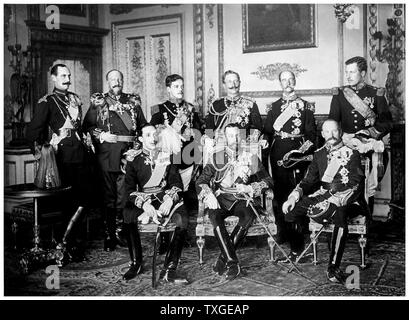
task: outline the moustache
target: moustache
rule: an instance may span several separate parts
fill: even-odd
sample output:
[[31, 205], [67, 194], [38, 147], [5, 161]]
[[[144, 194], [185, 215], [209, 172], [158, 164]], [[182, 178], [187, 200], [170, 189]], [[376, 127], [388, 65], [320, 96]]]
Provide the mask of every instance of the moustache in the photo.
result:
[[231, 86], [233, 87], [228, 87], [228, 89], [232, 90], [233, 89], [237, 89], [240, 87], [238, 86]]
[[69, 80], [68, 82], [64, 82], [63, 85], [71, 85], [71, 82]]
[[111, 88], [122, 88], [122, 86], [120, 85], [115, 85]]

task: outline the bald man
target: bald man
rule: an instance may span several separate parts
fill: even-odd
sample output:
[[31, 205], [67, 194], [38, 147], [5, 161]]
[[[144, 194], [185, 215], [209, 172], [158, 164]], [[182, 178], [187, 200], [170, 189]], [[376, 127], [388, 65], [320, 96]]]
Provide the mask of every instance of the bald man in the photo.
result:
[[84, 127], [89, 131], [93, 138], [96, 149], [96, 153], [102, 180], [105, 229], [104, 251], [113, 251], [117, 245], [126, 246], [125, 240], [122, 240], [120, 229], [124, 204], [123, 194], [124, 192], [124, 164], [126, 163], [124, 153], [133, 148], [136, 141], [136, 134], [147, 122], [141, 108], [141, 100], [138, 94], [127, 94], [122, 92], [124, 82], [123, 75], [119, 70], [113, 69], [106, 74], [106, 78], [109, 89], [108, 93], [94, 93], [91, 97], [90, 107], [84, 119]]
[[300, 98], [295, 91], [296, 80], [293, 72], [289, 71], [282, 71], [279, 75], [279, 79], [282, 90], [282, 97], [273, 103], [267, 114], [266, 121], [264, 125], [264, 134], [268, 139], [271, 147], [269, 152], [269, 156], [272, 176], [275, 182], [274, 187], [274, 193], [279, 207], [275, 211], [277, 227], [278, 227], [277, 242], [282, 244], [286, 239], [286, 227], [281, 207], [287, 197], [304, 175], [308, 164], [305, 162], [301, 162], [289, 168], [283, 167], [282, 162], [284, 156], [289, 152], [293, 150], [298, 150], [302, 145], [306, 150], [306, 154], [311, 153], [314, 149], [314, 145], [316, 138], [316, 129], [313, 104]]
[[332, 237], [331, 250], [327, 274], [328, 279], [332, 282], [345, 283], [345, 276], [340, 269], [340, 265], [348, 232], [347, 218], [353, 215], [367, 214], [367, 207], [363, 199], [364, 176], [359, 152], [343, 144], [341, 137], [341, 130], [338, 123], [333, 120], [326, 120], [322, 127], [322, 136], [325, 140], [325, 145], [314, 153], [313, 160], [309, 167], [306, 175], [291, 193], [282, 207], [287, 222], [291, 223], [292, 227], [289, 235], [291, 249], [290, 258], [295, 261], [304, 248], [304, 237], [299, 228], [300, 221], [307, 216], [320, 223], [332, 221], [335, 225]]

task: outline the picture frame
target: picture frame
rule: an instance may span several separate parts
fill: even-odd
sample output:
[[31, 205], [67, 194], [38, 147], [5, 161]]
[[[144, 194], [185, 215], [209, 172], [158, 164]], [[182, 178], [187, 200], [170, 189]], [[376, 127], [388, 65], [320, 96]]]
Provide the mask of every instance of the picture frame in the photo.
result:
[[243, 44], [243, 53], [304, 48], [313, 47], [317, 47], [317, 37], [316, 4], [242, 4]]
[[71, 16], [86, 17], [87, 13], [87, 9], [85, 4], [59, 4], [57, 5], [60, 11], [60, 14], [69, 15]]

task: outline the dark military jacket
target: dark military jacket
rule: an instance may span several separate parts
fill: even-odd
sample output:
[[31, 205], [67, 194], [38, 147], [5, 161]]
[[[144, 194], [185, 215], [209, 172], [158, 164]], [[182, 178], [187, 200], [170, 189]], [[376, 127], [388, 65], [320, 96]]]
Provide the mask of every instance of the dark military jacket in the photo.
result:
[[[142, 213], [141, 209], [146, 201], [153, 201], [157, 198], [162, 201], [165, 195], [169, 195], [172, 199], [174, 203], [178, 201], [183, 188], [183, 183], [176, 165], [172, 164], [172, 157], [168, 154], [159, 151], [151, 152], [144, 149], [135, 151], [136, 155], [133, 160], [127, 162], [124, 186], [125, 190], [125, 197], [126, 201], [124, 214], [128, 214], [139, 210], [138, 214]], [[145, 187], [147, 183], [151, 178], [155, 169], [159, 165], [167, 166], [163, 173], [159, 178], [158, 183], [147, 190]]]
[[[58, 145], [57, 160], [67, 163], [83, 163], [87, 158], [87, 149], [83, 141], [83, 134], [81, 126], [82, 108], [82, 104], [79, 97], [74, 93], [68, 91], [64, 92], [54, 88], [53, 93], [47, 95], [39, 100], [32, 121], [28, 124], [26, 133], [27, 139], [33, 152], [35, 142], [41, 145], [49, 141], [48, 132], [49, 128], [58, 135], [59, 129], [63, 127], [67, 120], [71, 122], [72, 128], [68, 136], [60, 141]], [[76, 119], [72, 119], [68, 109], [70, 105], [74, 106], [78, 108], [78, 115]]]
[[[214, 192], [219, 202], [225, 209], [230, 210], [238, 200], [233, 193], [224, 193], [223, 190], [234, 188], [237, 183], [248, 185], [252, 187], [254, 197], [259, 197], [264, 190], [273, 186], [273, 181], [257, 156], [242, 149], [238, 154], [227, 148], [225, 150], [217, 152], [213, 155], [213, 161], [205, 165], [202, 173], [196, 182], [196, 189], [199, 199], [204, 199], [210, 192]], [[246, 170], [248, 170], [245, 175]]]
[[125, 152], [133, 147], [133, 142], [121, 141], [114, 143], [109, 143], [104, 140], [101, 144], [100, 135], [103, 132], [107, 132], [121, 136], [135, 136], [142, 126], [146, 124], [146, 120], [140, 105], [140, 98], [138, 95], [122, 93], [116, 97], [109, 93], [103, 94], [92, 94], [90, 107], [84, 119], [84, 129], [90, 132], [94, 139], [96, 148], [97, 159], [102, 170], [113, 172], [120, 172], [121, 160]]
[[391, 130], [393, 124], [392, 119], [384, 93], [384, 88], [377, 88], [364, 83], [357, 87], [354, 91], [373, 111], [376, 115], [376, 119], [374, 125], [372, 125], [356, 110], [352, 106], [347, 100], [343, 91], [344, 88], [350, 88], [355, 89], [350, 86], [342, 87], [333, 89], [333, 96], [330, 107], [329, 118], [333, 119], [341, 123], [342, 130], [346, 133], [355, 133], [364, 129], [368, 129], [372, 127], [380, 133], [373, 138], [381, 138]]
[[257, 105], [254, 100], [248, 97], [240, 96], [233, 99], [229, 97], [224, 97], [214, 101], [205, 120], [206, 130], [216, 130], [223, 129], [228, 123], [238, 123], [242, 129], [246, 129], [247, 134], [251, 133], [251, 129], [256, 129], [261, 132], [263, 128], [262, 119]]
[[[353, 193], [357, 190], [359, 185], [363, 182], [364, 177], [364, 173], [361, 162], [361, 157], [358, 151], [345, 146], [341, 141], [338, 145], [330, 149], [325, 145], [314, 153], [313, 159], [303, 180], [299, 183], [295, 189], [299, 194], [301, 196], [305, 194], [307, 195], [316, 190], [317, 186], [321, 186], [325, 191], [321, 194], [328, 197], [339, 197], [342, 205], [346, 205], [342, 201], [346, 201], [349, 199], [342, 199], [343, 196], [349, 192]], [[324, 176], [328, 176], [327, 168], [333, 159], [337, 159], [341, 165], [334, 171], [332, 181], [325, 181]]]

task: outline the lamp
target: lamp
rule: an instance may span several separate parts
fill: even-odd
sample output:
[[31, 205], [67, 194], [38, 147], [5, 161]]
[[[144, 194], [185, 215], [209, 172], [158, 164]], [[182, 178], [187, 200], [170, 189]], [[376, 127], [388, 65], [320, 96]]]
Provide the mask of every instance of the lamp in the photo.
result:
[[32, 102], [32, 81], [34, 76], [33, 61], [33, 51], [31, 46], [27, 46], [26, 50], [22, 50], [22, 45], [18, 41], [17, 16], [17, 8], [15, 4], [13, 7], [13, 11], [15, 38], [15, 44], [7, 46], [10, 54], [10, 62], [9, 66], [13, 69], [13, 73], [10, 78], [10, 91], [11, 97], [10, 101], [13, 114], [11, 125], [12, 125], [12, 140], [9, 145], [25, 145], [24, 133], [25, 125], [25, 110], [31, 106]]
[[[378, 48], [375, 53], [376, 59], [380, 62], [387, 62], [395, 59], [398, 60], [404, 59], [405, 53], [403, 49], [403, 41], [400, 39], [405, 36], [404, 31], [400, 27], [398, 23], [396, 18], [387, 19], [388, 31], [388, 35], [384, 36], [381, 31], [378, 31], [373, 34], [373, 39], [378, 40]], [[383, 41], [384, 43], [382, 47]]]

